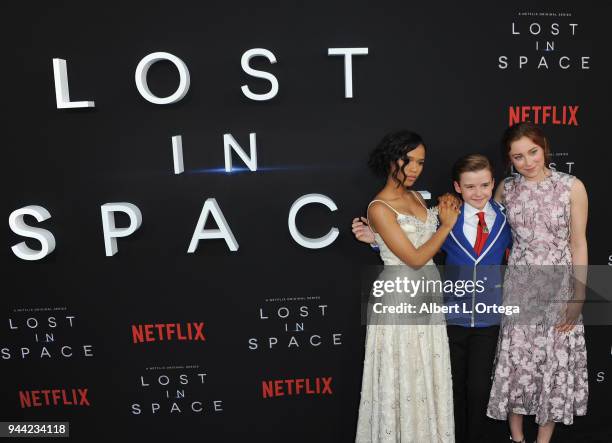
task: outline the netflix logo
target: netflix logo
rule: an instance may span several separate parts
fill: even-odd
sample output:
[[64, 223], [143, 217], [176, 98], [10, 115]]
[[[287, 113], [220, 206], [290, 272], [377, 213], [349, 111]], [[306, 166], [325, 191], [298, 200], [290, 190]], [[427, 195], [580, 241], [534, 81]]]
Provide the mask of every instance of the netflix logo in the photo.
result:
[[333, 395], [332, 384], [332, 377], [316, 377], [314, 378], [280, 379], [262, 381], [262, 398], [267, 398], [287, 396], [308, 395]]
[[564, 105], [560, 106], [550, 105], [524, 105], [522, 106], [510, 106], [508, 112], [509, 126], [526, 121], [530, 121], [535, 124], [549, 125], [575, 126], [579, 126], [578, 117], [579, 105]]
[[131, 325], [133, 344], [138, 344], [148, 342], [175, 341], [205, 341], [206, 339], [203, 330], [204, 326], [204, 322], [188, 322], [184, 323], [167, 323], [145, 324]]
[[87, 396], [88, 392], [88, 388], [74, 388], [70, 389], [45, 389], [37, 390], [19, 391], [19, 400], [21, 408], [44, 407], [73, 406], [79, 406], [90, 407], [90, 402]]

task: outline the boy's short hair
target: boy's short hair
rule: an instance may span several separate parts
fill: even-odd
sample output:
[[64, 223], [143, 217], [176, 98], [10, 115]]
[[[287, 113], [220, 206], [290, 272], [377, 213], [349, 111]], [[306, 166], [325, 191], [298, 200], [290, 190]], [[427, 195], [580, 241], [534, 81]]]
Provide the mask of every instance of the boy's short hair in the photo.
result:
[[460, 182], [460, 175], [465, 172], [474, 172], [487, 169], [491, 172], [492, 177], [495, 175], [490, 161], [485, 155], [479, 154], [468, 154], [457, 160], [453, 166], [452, 171], [453, 181]]

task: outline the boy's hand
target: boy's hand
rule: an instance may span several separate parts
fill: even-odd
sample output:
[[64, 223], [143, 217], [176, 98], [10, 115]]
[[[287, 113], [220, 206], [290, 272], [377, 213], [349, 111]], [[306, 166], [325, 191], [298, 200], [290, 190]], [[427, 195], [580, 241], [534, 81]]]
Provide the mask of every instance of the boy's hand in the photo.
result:
[[362, 242], [370, 244], [375, 243], [375, 239], [374, 234], [369, 225], [366, 218], [362, 217], [354, 218], [352, 222], [352, 231], [356, 239]]

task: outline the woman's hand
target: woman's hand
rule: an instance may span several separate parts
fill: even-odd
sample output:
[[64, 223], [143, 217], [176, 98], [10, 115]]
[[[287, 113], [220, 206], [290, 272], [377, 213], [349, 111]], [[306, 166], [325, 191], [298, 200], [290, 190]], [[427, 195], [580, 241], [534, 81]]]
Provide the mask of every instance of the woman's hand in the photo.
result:
[[370, 244], [375, 243], [375, 238], [374, 234], [369, 225], [367, 219], [363, 217], [354, 218], [352, 222], [352, 231], [356, 239], [362, 242]]
[[460, 199], [455, 195], [450, 193], [446, 193], [439, 197], [438, 198], [438, 204], [447, 203], [451, 204], [455, 209], [459, 209], [462, 203]]
[[452, 228], [456, 222], [460, 211], [455, 205], [455, 203], [449, 200], [443, 200], [438, 206], [438, 215], [442, 226], [445, 226], [449, 228]]
[[583, 303], [579, 301], [572, 301], [567, 302], [566, 306], [563, 320], [555, 326], [556, 330], [563, 333], [571, 331], [574, 328], [578, 321], [579, 316], [581, 315]]

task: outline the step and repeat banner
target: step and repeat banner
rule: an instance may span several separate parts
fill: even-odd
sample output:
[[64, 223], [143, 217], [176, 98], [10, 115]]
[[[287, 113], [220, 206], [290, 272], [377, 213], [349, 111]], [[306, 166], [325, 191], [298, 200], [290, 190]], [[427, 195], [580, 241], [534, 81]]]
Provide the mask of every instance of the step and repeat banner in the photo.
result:
[[[498, 181], [506, 175], [498, 145], [504, 128], [525, 119], [542, 125], [552, 144], [552, 168], [579, 176], [590, 196], [589, 257], [591, 264], [612, 265], [606, 178], [609, 174], [609, 8], [589, 2], [428, 4], [421, 2], [242, 2], [132, 2], [114, 5], [103, 2], [55, 2], [8, 6], [5, 45], [5, 200], [6, 240], [0, 328], [0, 418], [5, 421], [67, 421], [74, 441], [103, 441], [122, 437], [150, 441], [245, 441], [346, 442], [354, 440], [360, 389], [365, 329], [359, 316], [362, 267], [380, 263], [375, 252], [352, 237], [351, 224], [383, 184], [367, 170], [367, 155], [386, 132], [406, 128], [422, 134], [428, 147], [425, 169], [416, 186], [431, 202], [451, 188], [450, 166], [459, 156], [472, 152], [486, 153], [496, 165]], [[588, 415], [558, 429], [558, 441], [610, 441], [609, 406], [612, 380], [610, 326], [592, 326], [587, 328], [590, 397]]]

